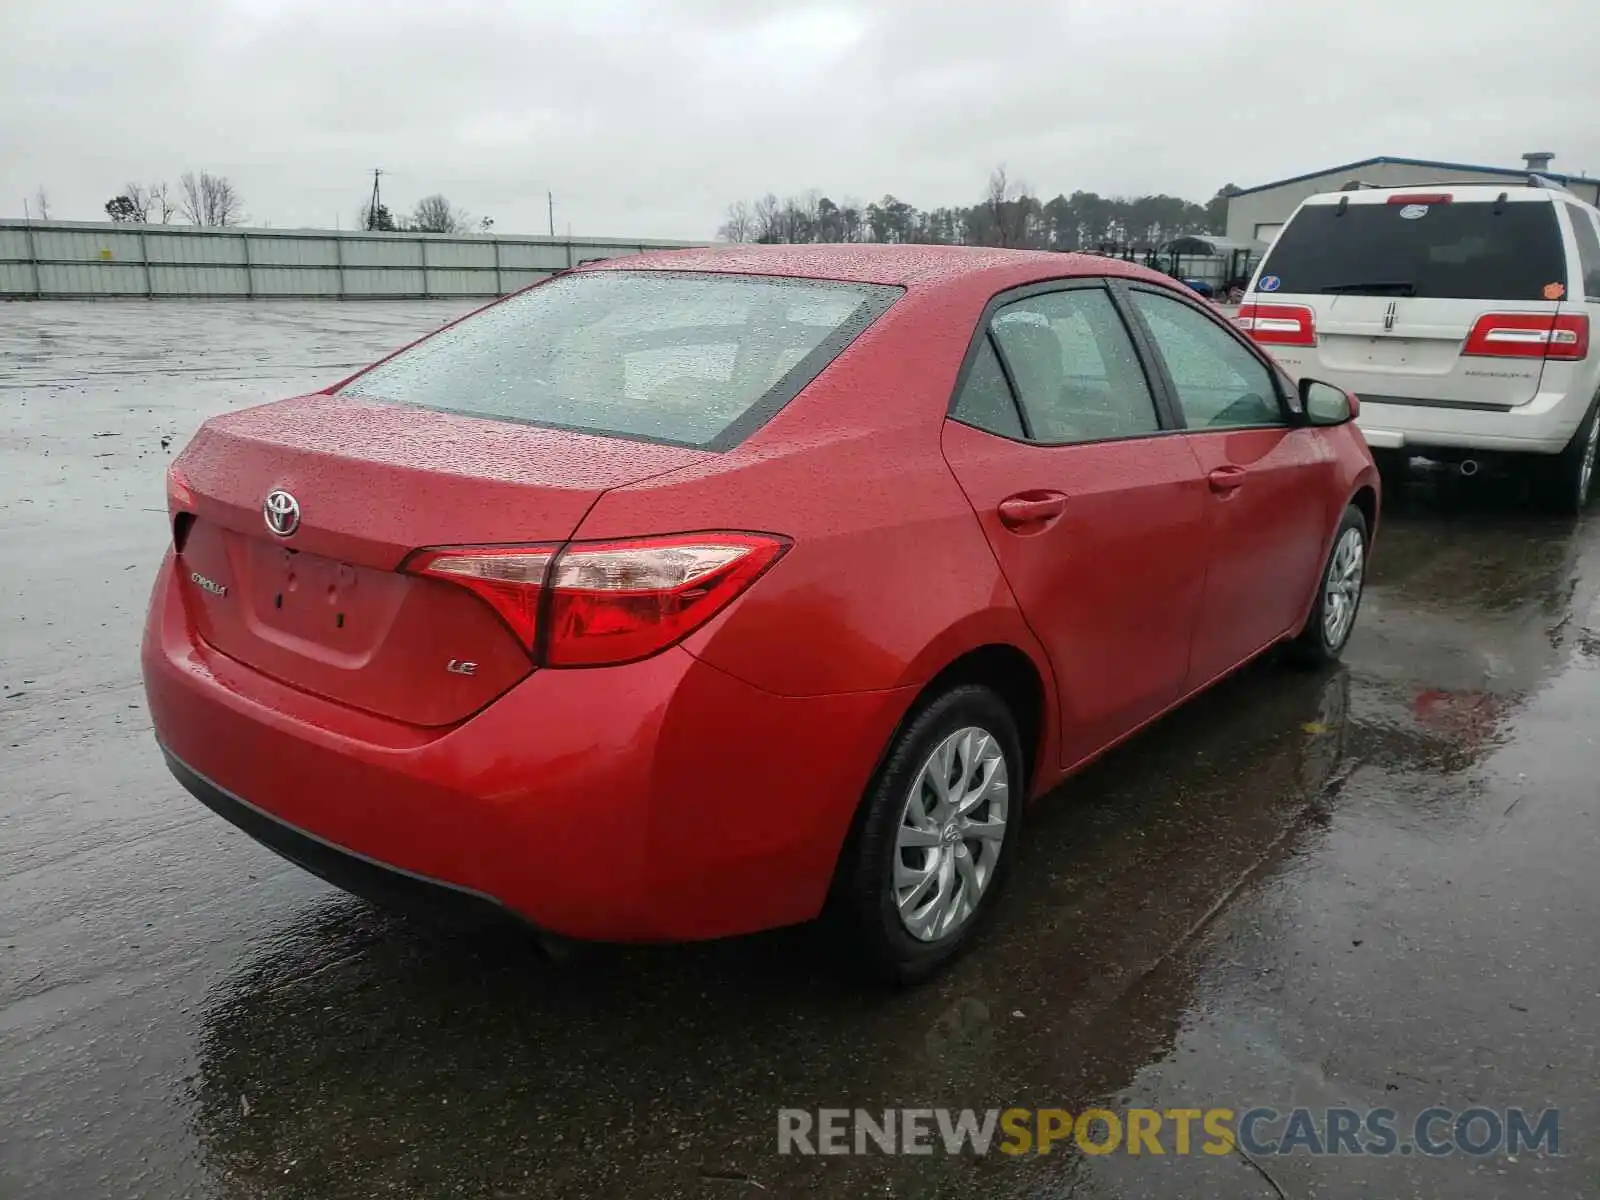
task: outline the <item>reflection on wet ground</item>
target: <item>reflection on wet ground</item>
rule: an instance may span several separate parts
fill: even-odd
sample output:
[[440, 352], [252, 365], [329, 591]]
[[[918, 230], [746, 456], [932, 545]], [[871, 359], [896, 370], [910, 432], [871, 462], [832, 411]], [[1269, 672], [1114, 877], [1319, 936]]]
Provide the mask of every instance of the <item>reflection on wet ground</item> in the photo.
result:
[[[278, 861], [182, 795], [161, 767], [143, 715], [134, 647], [161, 530], [162, 437], [181, 443], [206, 413], [325, 382], [353, 363], [455, 314], [448, 305], [106, 305], [0, 308], [0, 354], [27, 356], [0, 388], [4, 562], [0, 698], [0, 1196], [648, 1196], [875, 1195], [1140, 1197], [1593, 1196], [1594, 1028], [1600, 1028], [1596, 700], [1600, 693], [1600, 528], [1532, 516], [1512, 481], [1417, 478], [1390, 496], [1363, 615], [1345, 667], [1314, 675], [1260, 663], [1126, 746], [1036, 809], [1023, 861], [986, 945], [932, 985], [905, 994], [865, 991], [836, 976], [815, 934], [804, 930], [692, 948], [590, 949], [551, 965], [512, 935], [453, 936], [376, 913]], [[1095, 1102], [1171, 1107], [1561, 1107], [1563, 1156], [1413, 1158], [1191, 1157], [798, 1158], [775, 1153], [778, 1108], [1082, 1106]]]

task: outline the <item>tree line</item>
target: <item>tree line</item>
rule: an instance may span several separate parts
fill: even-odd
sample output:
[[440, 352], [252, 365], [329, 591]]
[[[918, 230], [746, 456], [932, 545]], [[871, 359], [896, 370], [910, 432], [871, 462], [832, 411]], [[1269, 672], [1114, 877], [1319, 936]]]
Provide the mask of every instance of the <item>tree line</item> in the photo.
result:
[[[241, 192], [227, 177], [203, 171], [184, 173], [176, 190], [163, 180], [148, 184], [128, 183], [103, 206], [112, 222], [167, 224], [178, 218], [191, 225], [210, 227], [235, 227], [248, 221]], [[444, 233], [490, 232], [495, 222], [486, 216], [475, 220], [464, 210], [453, 205], [444, 195], [435, 193], [420, 199], [409, 213], [394, 214], [386, 204], [369, 201], [360, 207], [356, 219], [358, 229]], [[41, 188], [34, 202], [42, 220], [50, 215], [46, 195]]]
[[992, 173], [985, 195], [976, 204], [922, 210], [891, 195], [871, 204], [849, 199], [836, 202], [815, 189], [783, 200], [772, 194], [731, 203], [716, 236], [722, 241], [768, 243], [875, 242], [992, 246], [1055, 250], [1147, 251], [1184, 233], [1223, 233], [1228, 199], [1237, 189], [1229, 183], [1203, 204], [1163, 194], [1134, 197], [1106, 197], [1084, 190], [1042, 201], [1000, 167]]
[[247, 219], [240, 190], [226, 177], [202, 171], [197, 174], [191, 171], [182, 175], [175, 191], [164, 180], [145, 185], [129, 183], [103, 206], [108, 217], [116, 223], [171, 223], [173, 217], [181, 215], [189, 224], [210, 227], [224, 227], [242, 224]]
[[363, 205], [358, 215], [359, 227], [363, 229], [394, 232], [469, 233], [489, 233], [495, 223], [491, 217], [474, 218], [464, 209], [454, 206], [444, 195], [436, 193], [419, 199], [410, 213], [394, 214], [386, 204], [369, 201]]

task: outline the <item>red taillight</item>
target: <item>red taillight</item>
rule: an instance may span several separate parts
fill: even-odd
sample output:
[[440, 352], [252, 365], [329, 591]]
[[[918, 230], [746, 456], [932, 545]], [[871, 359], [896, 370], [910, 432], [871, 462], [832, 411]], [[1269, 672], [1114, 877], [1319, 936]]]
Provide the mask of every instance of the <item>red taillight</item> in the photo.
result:
[[1398, 194], [1389, 196], [1385, 202], [1389, 204], [1414, 205], [1427, 205], [1444, 204], [1452, 202], [1452, 195], [1444, 193], [1428, 193], [1426, 194]]
[[526, 647], [547, 666], [572, 667], [623, 663], [645, 658], [669, 647], [705, 623], [751, 585], [789, 546], [788, 540], [760, 534], [708, 533], [550, 546], [508, 547], [462, 547], [423, 552], [407, 567], [411, 572], [465, 586], [493, 606]]
[[466, 547], [424, 552], [407, 567], [414, 573], [454, 583], [473, 592], [492, 606], [525, 647], [531, 650], [536, 642], [541, 594], [548, 568], [557, 551], [557, 546], [527, 546], [523, 547]]
[[787, 541], [762, 535], [715, 534], [571, 545], [559, 556], [551, 575], [551, 604], [544, 659], [551, 666], [580, 666], [630, 661], [648, 656], [675, 643], [702, 625], [745, 590], [787, 549]]
[[1302, 346], [1315, 346], [1316, 342], [1314, 313], [1309, 307], [1292, 305], [1246, 304], [1241, 306], [1235, 318], [1236, 324], [1257, 342], [1263, 344]]
[[195, 498], [187, 479], [174, 463], [168, 468], [165, 478], [167, 509], [172, 531], [174, 551], [182, 553], [190, 528], [195, 518]]
[[180, 512], [192, 512], [195, 507], [195, 499], [191, 488], [185, 476], [174, 462], [167, 470], [165, 479], [166, 495], [169, 517], [174, 517]]
[[1589, 351], [1590, 327], [1588, 314], [1579, 313], [1491, 313], [1478, 318], [1467, 337], [1461, 354], [1471, 356], [1534, 358], [1574, 361], [1585, 359]]

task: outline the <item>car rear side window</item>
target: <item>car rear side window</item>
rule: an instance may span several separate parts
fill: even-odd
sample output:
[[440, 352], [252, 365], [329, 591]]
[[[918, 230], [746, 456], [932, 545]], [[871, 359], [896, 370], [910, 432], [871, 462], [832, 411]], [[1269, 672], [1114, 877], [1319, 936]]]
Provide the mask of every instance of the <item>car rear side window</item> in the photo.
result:
[[1287, 294], [1360, 294], [1491, 300], [1537, 300], [1558, 298], [1567, 281], [1565, 252], [1552, 201], [1420, 203], [1366, 203], [1306, 205], [1289, 221], [1268, 253], [1261, 269], [1260, 280], [1276, 279], [1267, 290]]
[[991, 329], [1016, 386], [1034, 441], [1057, 444], [1107, 440], [1156, 433], [1160, 427], [1155, 405], [1129, 335], [1108, 294], [1102, 288], [1076, 288], [1028, 297], [1003, 307], [993, 317]]
[[1014, 397], [989, 338], [985, 337], [981, 343], [950, 415], [962, 422], [998, 435], [1015, 439], [1024, 438], [1024, 432]]
[[1569, 206], [1568, 215], [1573, 225], [1583, 279], [1583, 290], [1587, 301], [1600, 300], [1600, 236], [1597, 236], [1594, 217], [1588, 210], [1574, 206]]
[[801, 390], [902, 293], [897, 287], [791, 278], [658, 272], [596, 271], [562, 277], [520, 293], [424, 340], [349, 382], [340, 392], [354, 397], [402, 403], [446, 412], [720, 450], [734, 445]]

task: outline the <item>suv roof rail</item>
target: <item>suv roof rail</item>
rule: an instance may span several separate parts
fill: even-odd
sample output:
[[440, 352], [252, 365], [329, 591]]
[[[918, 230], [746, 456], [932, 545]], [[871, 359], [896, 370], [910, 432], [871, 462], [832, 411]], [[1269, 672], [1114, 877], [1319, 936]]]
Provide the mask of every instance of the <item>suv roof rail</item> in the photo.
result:
[[1359, 180], [1349, 180], [1338, 189], [1339, 194], [1370, 189], [1407, 190], [1474, 187], [1527, 188], [1550, 190], [1578, 198], [1569, 188], [1552, 178], [1534, 173], [1530, 173], [1521, 178], [1506, 178], [1501, 180], [1467, 181], [1458, 180], [1428, 181], [1378, 185]]
[[1548, 177], [1535, 173], [1530, 173], [1524, 186], [1558, 191], [1570, 195], [1575, 195], [1566, 186]]

